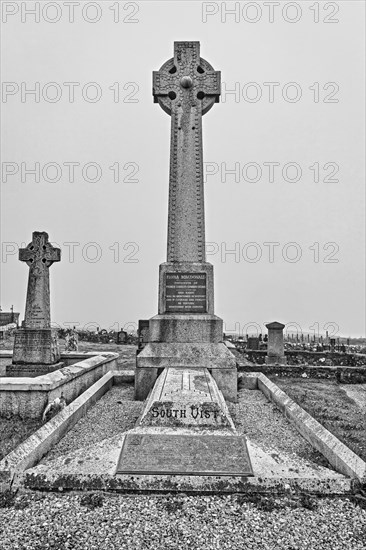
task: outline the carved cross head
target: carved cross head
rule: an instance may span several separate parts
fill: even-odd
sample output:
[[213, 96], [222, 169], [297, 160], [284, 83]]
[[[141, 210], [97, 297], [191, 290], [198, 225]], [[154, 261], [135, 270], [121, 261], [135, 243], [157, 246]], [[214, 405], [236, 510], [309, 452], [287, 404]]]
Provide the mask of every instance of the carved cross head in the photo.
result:
[[174, 57], [163, 64], [159, 71], [153, 71], [153, 92], [154, 102], [158, 102], [162, 109], [170, 115], [178, 107], [196, 107], [201, 108], [203, 115], [212, 107], [215, 102], [219, 102], [220, 90], [220, 71], [215, 71], [207, 61], [200, 57], [200, 42], [174, 42]]
[[55, 262], [61, 261], [61, 250], [52, 246], [48, 239], [48, 234], [45, 232], [33, 232], [32, 237], [32, 242], [29, 243], [26, 248], [19, 249], [19, 261], [25, 261], [29, 267], [42, 267], [42, 265], [48, 268]]

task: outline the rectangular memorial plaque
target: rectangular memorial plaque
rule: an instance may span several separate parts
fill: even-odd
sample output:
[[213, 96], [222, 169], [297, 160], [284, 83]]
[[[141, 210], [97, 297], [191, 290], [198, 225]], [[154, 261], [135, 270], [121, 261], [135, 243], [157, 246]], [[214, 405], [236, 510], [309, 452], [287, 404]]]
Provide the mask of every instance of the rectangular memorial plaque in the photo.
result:
[[215, 475], [226, 476], [231, 475], [246, 476], [254, 476], [245, 438], [241, 436], [195, 435], [151, 434], [140, 434], [130, 433], [125, 436], [117, 469], [116, 474], [169, 475]]
[[165, 301], [167, 313], [207, 313], [206, 286], [206, 273], [198, 272], [182, 272], [180, 273], [166, 273], [165, 278]]

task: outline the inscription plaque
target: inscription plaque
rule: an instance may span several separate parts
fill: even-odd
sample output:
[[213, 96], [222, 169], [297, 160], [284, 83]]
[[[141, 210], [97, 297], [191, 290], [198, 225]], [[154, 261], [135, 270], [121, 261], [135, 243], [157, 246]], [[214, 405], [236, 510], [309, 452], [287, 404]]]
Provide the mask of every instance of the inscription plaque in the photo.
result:
[[253, 471], [246, 443], [245, 437], [241, 436], [207, 435], [155, 434], [146, 434], [126, 433], [117, 468], [116, 474], [165, 475], [188, 475], [253, 476]]
[[206, 273], [181, 272], [179, 273], [166, 273], [165, 280], [165, 301], [167, 313], [207, 313], [206, 286]]

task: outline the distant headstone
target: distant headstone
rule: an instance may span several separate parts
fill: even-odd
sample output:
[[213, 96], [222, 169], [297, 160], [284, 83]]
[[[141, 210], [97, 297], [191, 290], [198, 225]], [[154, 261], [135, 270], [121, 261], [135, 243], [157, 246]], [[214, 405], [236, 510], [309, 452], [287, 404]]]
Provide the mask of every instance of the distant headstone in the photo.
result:
[[127, 341], [127, 332], [123, 330], [119, 330], [121, 331], [117, 332], [117, 336], [116, 343], [119, 344], [125, 344]]
[[247, 349], [250, 350], [259, 350], [259, 337], [248, 337], [247, 344]]
[[286, 364], [286, 360], [284, 352], [283, 331], [285, 325], [281, 323], [277, 322], [273, 322], [265, 325], [268, 330], [268, 338], [267, 351], [266, 364]]
[[19, 250], [19, 260], [25, 262], [29, 268], [28, 284], [26, 301], [25, 316], [21, 328], [16, 331], [15, 336], [13, 359], [13, 364], [8, 367], [13, 374], [17, 371], [23, 375], [33, 375], [51, 371], [58, 367], [57, 365], [60, 358], [60, 353], [57, 338], [57, 330], [51, 328], [49, 270], [50, 266], [55, 262], [59, 262], [61, 258], [61, 252], [59, 248], [54, 248], [48, 240], [48, 234], [44, 232], [33, 232], [32, 242], [25, 248]]
[[19, 316], [21, 314], [13, 311], [8, 312], [2, 311], [0, 313], [0, 326], [10, 325], [8, 324], [14, 323], [18, 324]]

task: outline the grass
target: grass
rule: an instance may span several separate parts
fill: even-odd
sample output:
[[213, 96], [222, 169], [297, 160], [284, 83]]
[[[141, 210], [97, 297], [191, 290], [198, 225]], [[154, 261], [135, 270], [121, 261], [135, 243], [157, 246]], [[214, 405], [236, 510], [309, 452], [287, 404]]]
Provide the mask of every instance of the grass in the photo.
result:
[[312, 379], [306, 380], [295, 378], [287, 378], [271, 377], [272, 381], [275, 383], [284, 391], [299, 405], [319, 422], [329, 431], [366, 462], [366, 416], [357, 405], [335, 381], [327, 380], [318, 380]]
[[41, 419], [21, 419], [18, 417], [14, 417], [10, 419], [2, 418], [0, 420], [0, 460], [3, 458], [24, 441], [38, 429], [43, 425]]

